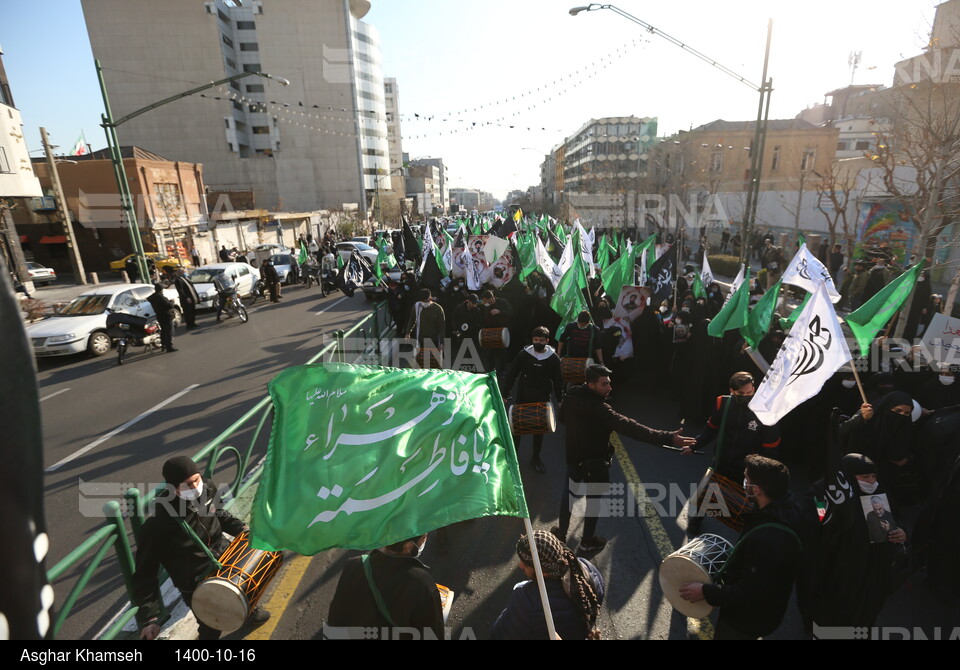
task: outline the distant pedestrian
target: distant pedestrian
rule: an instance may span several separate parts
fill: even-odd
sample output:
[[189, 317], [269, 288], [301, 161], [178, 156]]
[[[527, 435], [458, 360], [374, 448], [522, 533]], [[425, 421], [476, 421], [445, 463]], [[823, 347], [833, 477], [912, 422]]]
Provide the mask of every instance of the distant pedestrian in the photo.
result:
[[279, 276], [273, 264], [272, 260], [268, 258], [263, 263], [260, 269], [260, 275], [266, 286], [270, 295], [270, 299], [272, 303], [277, 303], [281, 301]]
[[176, 308], [174, 304], [163, 294], [164, 288], [159, 282], [154, 285], [154, 293], [149, 296], [147, 300], [154, 310], [160, 329], [161, 345], [164, 350], [170, 353], [178, 351], [173, 345], [173, 314]]
[[174, 281], [174, 285], [179, 295], [187, 330], [195, 329], [196, 308], [200, 301], [199, 296], [193, 284], [186, 275], [185, 269], [181, 267], [178, 271], [177, 275]]

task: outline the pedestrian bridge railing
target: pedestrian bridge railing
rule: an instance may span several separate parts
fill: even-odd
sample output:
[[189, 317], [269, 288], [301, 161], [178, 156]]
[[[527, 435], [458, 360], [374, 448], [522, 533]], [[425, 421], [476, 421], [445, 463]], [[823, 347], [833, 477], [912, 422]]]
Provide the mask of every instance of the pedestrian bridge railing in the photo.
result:
[[[103, 506], [106, 523], [48, 571], [47, 576], [51, 585], [62, 579], [66, 581], [79, 570], [79, 575], [67, 594], [54, 608], [56, 613], [52, 626], [52, 635], [55, 639], [80, 598], [88, 588], [100, 568], [108, 568], [111, 549], [119, 565], [130, 604], [97, 635], [97, 639], [115, 640], [138, 612], [132, 601], [132, 585], [135, 563], [126, 523], [128, 519], [135, 543], [145, 520], [145, 512], [163, 488], [158, 488], [144, 494], [134, 487], [124, 492], [122, 501], [110, 501]], [[233, 469], [234, 474], [224, 506], [230, 508], [259, 481], [262, 470], [259, 466], [265, 457], [269, 432], [262, 431], [272, 414], [271, 398], [266, 396], [223, 432], [192, 457], [202, 467], [204, 478], [212, 478], [216, 472]], [[381, 365], [390, 355], [389, 343], [396, 333], [386, 303], [377, 303], [371, 313], [350, 329], [328, 333], [331, 341], [305, 364], [310, 365], [325, 362], [361, 362]], [[161, 574], [161, 583], [167, 578]]]

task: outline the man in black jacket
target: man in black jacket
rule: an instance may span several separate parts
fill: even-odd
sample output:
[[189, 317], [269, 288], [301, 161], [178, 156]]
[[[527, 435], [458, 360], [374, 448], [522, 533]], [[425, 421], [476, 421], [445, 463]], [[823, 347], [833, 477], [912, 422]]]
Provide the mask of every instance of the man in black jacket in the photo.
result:
[[[519, 378], [519, 384], [515, 405], [534, 403], [549, 403], [552, 390], [558, 401], [562, 400], [563, 392], [563, 381], [561, 373], [560, 360], [553, 348], [548, 345], [550, 334], [545, 327], [540, 326], [534, 329], [532, 335], [532, 345], [527, 347], [517, 355], [505, 379], [501, 392], [504, 398], [508, 396]], [[544, 434], [534, 434], [533, 439], [533, 454], [530, 463], [538, 473], [545, 473], [546, 469], [540, 457]], [[515, 440], [517, 449], [522, 438], [518, 435]]]
[[[651, 429], [615, 411], [606, 400], [612, 389], [610, 380], [611, 370], [599, 365], [594, 365], [587, 369], [585, 386], [576, 386], [566, 394], [560, 408], [559, 419], [566, 426], [565, 449], [569, 483], [562, 495], [559, 525], [551, 530], [565, 543], [570, 521], [570, 497], [578, 487], [573, 484], [606, 484], [609, 480], [608, 469], [613, 457], [613, 449], [610, 443], [611, 433], [615, 431], [627, 437], [662, 446], [671, 445], [675, 448], [686, 448], [694, 445], [694, 439], [681, 436], [679, 430], [672, 432]], [[598, 551], [606, 545], [606, 539], [595, 535], [598, 519], [596, 510], [591, 513], [589, 496], [588, 507], [580, 549], [586, 551]]]
[[194, 286], [187, 276], [185, 269], [181, 267], [178, 271], [174, 284], [180, 298], [180, 302], [183, 312], [187, 330], [191, 330], [196, 328], [196, 306], [200, 301], [199, 296]]
[[176, 306], [163, 294], [164, 288], [162, 284], [158, 283], [154, 285], [155, 292], [147, 298], [155, 313], [159, 325], [160, 331], [161, 344], [165, 351], [172, 353], [178, 351], [173, 345], [173, 333], [174, 329], [173, 320], [173, 316]]
[[[417, 639], [444, 639], [444, 624], [439, 590], [427, 567], [417, 558], [422, 554], [428, 536], [424, 534], [350, 559], [346, 562], [335, 592], [323, 630], [325, 639], [398, 639], [413, 637]], [[371, 638], [371, 627], [376, 636]]]
[[789, 491], [789, 470], [781, 462], [755, 455], [746, 457], [744, 487], [756, 510], [745, 514], [743, 534], [721, 571], [722, 584], [685, 583], [680, 590], [681, 597], [691, 602], [705, 601], [721, 609], [714, 639], [738, 640], [755, 639], [773, 633], [781, 623], [801, 566], [802, 548], [801, 536], [806, 534], [807, 521], [801, 507]]
[[[228, 545], [223, 532], [236, 536], [248, 528], [243, 522], [218, 506], [217, 490], [211, 483], [203, 481], [198, 465], [188, 457], [179, 456], [165, 462], [162, 472], [169, 489], [157, 499], [156, 513], [144, 523], [137, 541], [136, 571], [133, 577], [133, 601], [138, 606], [137, 619], [140, 626], [142, 639], [153, 640], [160, 634], [159, 618], [162, 600], [157, 572], [162, 565], [189, 607], [198, 582], [210, 570], [211, 564], [205, 551], [197, 545], [180, 523], [181, 518], [207, 546], [215, 556], [220, 556]], [[198, 621], [200, 640], [218, 640], [221, 632]], [[261, 624], [269, 618], [269, 612], [259, 607], [248, 617], [248, 622]]]

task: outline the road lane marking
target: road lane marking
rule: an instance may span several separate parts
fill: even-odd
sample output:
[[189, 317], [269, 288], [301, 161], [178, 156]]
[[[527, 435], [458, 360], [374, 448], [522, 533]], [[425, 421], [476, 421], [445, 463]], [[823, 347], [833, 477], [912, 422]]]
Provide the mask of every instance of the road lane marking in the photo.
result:
[[[637, 508], [642, 511], [641, 516], [653, 539], [662, 560], [675, 551], [668, 534], [660, 518], [649, 503], [644, 485], [637, 472], [618, 434], [614, 431], [611, 435], [610, 440], [614, 447], [615, 454], [627, 481], [628, 485], [634, 487]], [[688, 631], [702, 640], [712, 640], [714, 635], [713, 626], [709, 619], [694, 619], [686, 618]]]
[[309, 565], [312, 557], [296, 555], [294, 557], [286, 561], [282, 576], [276, 584], [271, 595], [266, 603], [260, 603], [271, 615], [270, 619], [262, 625], [243, 638], [246, 640], [269, 640], [278, 626], [279, 622], [289, 603], [293, 601], [296, 590], [302, 580]]
[[316, 312], [315, 313], [319, 315], [323, 313], [341, 303], [345, 301], [351, 299], [348, 297], [344, 297]]
[[68, 389], [63, 389], [40, 399], [39, 402], [43, 402], [54, 397], [71, 390], [70, 388], [66, 388]]
[[103, 436], [45, 470], [47, 474], [55, 471], [61, 467], [100, 445], [130, 427], [195, 389], [199, 387], [199, 384], [195, 384], [174, 395]]

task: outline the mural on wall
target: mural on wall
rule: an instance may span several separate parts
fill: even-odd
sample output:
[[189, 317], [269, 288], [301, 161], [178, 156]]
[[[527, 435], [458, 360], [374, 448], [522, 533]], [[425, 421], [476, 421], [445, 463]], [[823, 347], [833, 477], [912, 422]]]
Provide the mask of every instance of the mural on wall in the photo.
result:
[[[919, 243], [920, 233], [915, 223], [906, 215], [902, 204], [892, 203], [862, 202], [860, 206], [855, 257], [865, 257], [875, 253], [886, 252], [896, 264], [903, 267], [910, 262], [907, 256], [910, 251], [916, 252], [914, 245]], [[949, 250], [945, 240], [951, 237], [952, 225], [938, 241], [934, 261], [937, 265], [944, 263], [948, 260]]]

